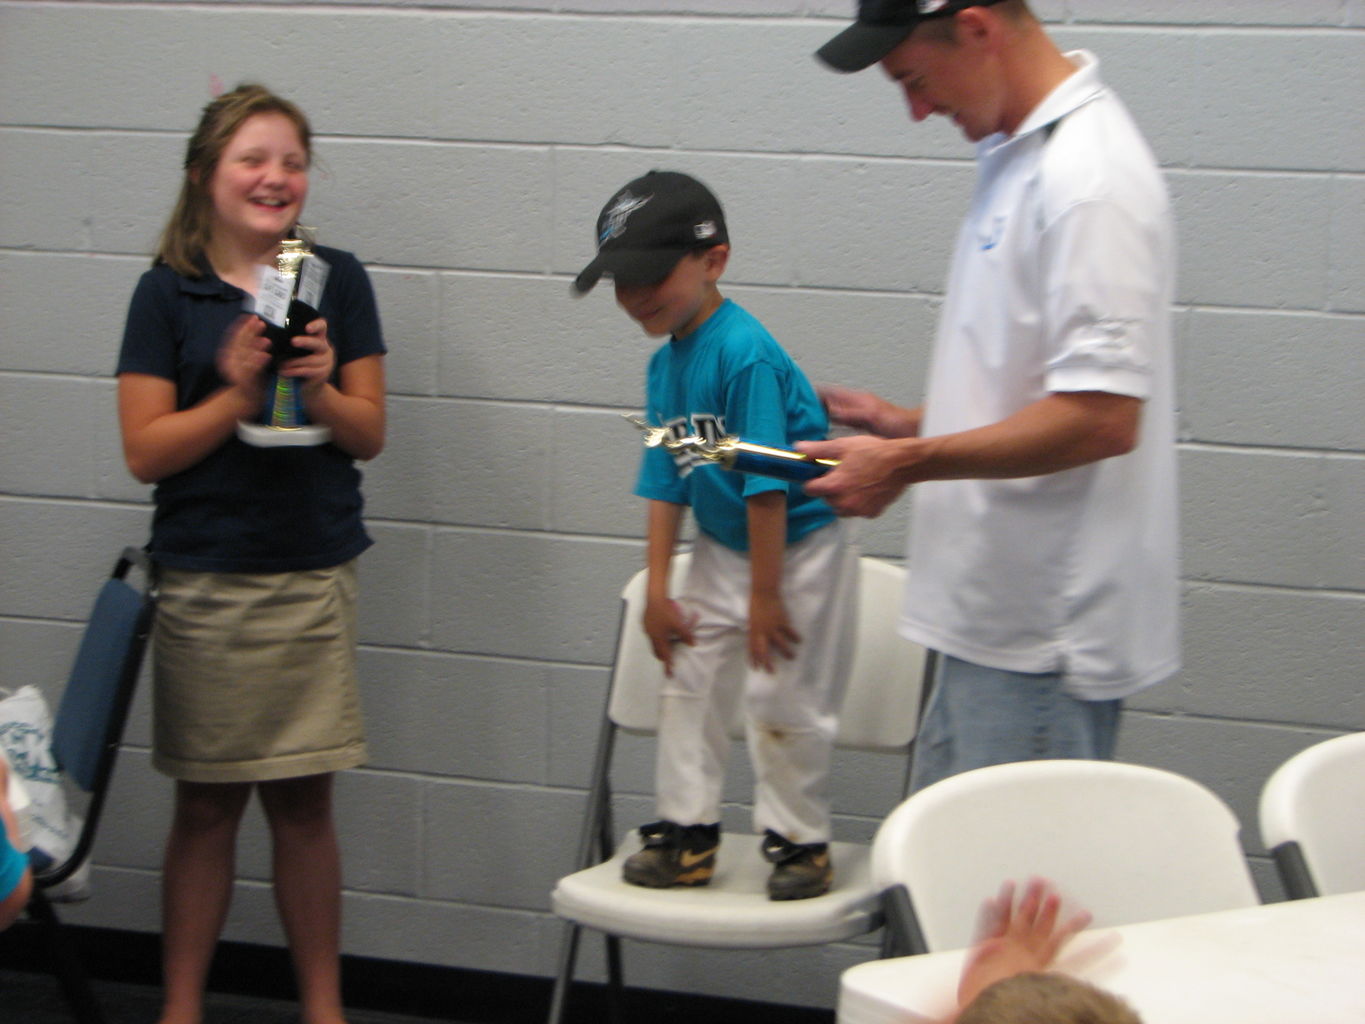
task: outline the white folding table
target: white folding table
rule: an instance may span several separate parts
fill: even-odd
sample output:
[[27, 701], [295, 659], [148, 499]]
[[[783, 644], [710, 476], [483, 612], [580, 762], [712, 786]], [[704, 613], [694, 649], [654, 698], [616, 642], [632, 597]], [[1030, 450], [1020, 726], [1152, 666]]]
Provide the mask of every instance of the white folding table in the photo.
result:
[[[1072, 941], [1056, 967], [1123, 997], [1148, 1024], [1357, 1024], [1365, 1023], [1365, 891], [1087, 931]], [[868, 962], [848, 969], [841, 978], [837, 1024], [923, 1024], [940, 1021], [951, 1012], [965, 950]]]

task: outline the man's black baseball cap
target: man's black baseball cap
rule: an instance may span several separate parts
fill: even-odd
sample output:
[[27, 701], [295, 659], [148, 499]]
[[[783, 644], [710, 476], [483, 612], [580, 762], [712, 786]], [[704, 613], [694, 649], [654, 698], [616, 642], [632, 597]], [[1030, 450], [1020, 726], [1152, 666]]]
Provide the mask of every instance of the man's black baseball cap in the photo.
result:
[[629, 285], [653, 284], [667, 277], [685, 253], [729, 242], [721, 204], [706, 186], [696, 179], [679, 172], [655, 170], [626, 184], [611, 197], [597, 218], [597, 255], [574, 280], [574, 291], [581, 295], [591, 290], [603, 274], [611, 275], [617, 282]]
[[857, 21], [818, 50], [816, 56], [834, 70], [844, 72], [860, 71], [879, 61], [899, 45], [922, 21], [951, 15], [967, 7], [993, 5], [1001, 0], [859, 0]]

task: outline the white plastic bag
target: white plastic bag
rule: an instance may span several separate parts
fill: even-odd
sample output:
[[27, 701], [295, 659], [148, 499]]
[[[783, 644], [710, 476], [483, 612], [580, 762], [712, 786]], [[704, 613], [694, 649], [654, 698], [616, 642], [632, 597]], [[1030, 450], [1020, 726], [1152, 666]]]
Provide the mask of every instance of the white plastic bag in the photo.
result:
[[[58, 864], [71, 854], [80, 835], [83, 820], [68, 811], [61, 773], [51, 751], [52, 717], [41, 691], [30, 684], [15, 691], [0, 689], [0, 745], [27, 794], [29, 805], [18, 814], [22, 837], [30, 847]], [[50, 899], [70, 902], [88, 898], [90, 867], [87, 861], [66, 881], [46, 891]]]

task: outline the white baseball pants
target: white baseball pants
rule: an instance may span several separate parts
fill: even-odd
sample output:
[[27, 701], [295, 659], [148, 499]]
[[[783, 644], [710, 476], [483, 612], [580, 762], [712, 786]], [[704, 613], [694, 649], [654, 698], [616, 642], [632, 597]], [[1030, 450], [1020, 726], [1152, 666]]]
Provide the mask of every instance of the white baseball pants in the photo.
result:
[[[773, 674], [748, 665], [747, 646], [750, 576], [748, 557], [698, 534], [689, 571], [678, 599], [687, 614], [696, 616], [696, 646], [675, 645], [672, 676], [662, 690], [656, 769], [656, 800], [659, 817], [685, 825], [719, 822], [724, 773], [731, 745], [728, 729], [737, 699], [743, 699], [747, 743], [756, 775], [754, 826], [759, 833], [769, 828], [797, 844], [829, 841], [830, 811], [826, 786], [838, 716], [852, 654], [857, 599], [858, 555], [849, 524], [840, 521], [818, 530], [785, 550], [781, 593], [791, 624], [801, 638], [793, 660], [776, 655]], [[742, 672], [720, 670], [732, 658], [745, 667]]]

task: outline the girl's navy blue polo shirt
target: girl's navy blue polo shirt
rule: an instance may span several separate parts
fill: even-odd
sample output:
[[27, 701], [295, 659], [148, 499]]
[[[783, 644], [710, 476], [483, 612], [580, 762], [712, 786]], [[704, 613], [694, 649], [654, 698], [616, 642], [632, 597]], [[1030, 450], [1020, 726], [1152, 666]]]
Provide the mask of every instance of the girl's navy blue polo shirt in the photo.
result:
[[[155, 509], [149, 550], [157, 562], [177, 568], [202, 571], [279, 572], [328, 567], [350, 560], [371, 544], [361, 519], [360, 473], [351, 457], [331, 443], [313, 447], [256, 448], [233, 437], [194, 466], [157, 482], [154, 492]], [[142, 275], [132, 298], [116, 372], [147, 374], [176, 382], [178, 409], [190, 408], [224, 385], [216, 370], [216, 354], [226, 331], [243, 310], [246, 294], [207, 269], [200, 278], [188, 278], [160, 263]], [[373, 291], [363, 267], [351, 253], [320, 246], [315, 249], [332, 267], [320, 305], [338, 365], [385, 351]]]

